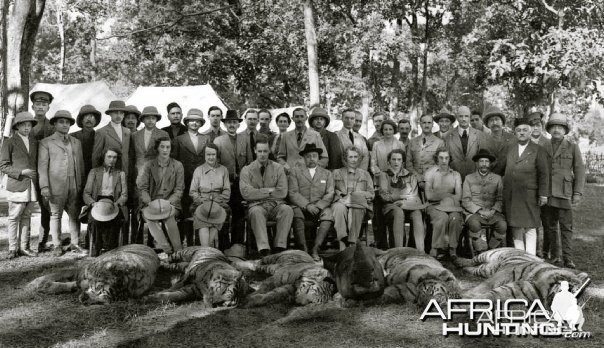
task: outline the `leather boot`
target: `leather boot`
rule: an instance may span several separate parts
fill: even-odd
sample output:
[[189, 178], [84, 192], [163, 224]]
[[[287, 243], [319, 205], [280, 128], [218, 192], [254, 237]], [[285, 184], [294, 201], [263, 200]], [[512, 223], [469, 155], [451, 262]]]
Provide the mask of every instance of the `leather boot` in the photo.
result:
[[323, 242], [331, 228], [334, 222], [330, 221], [321, 221], [318, 229], [316, 235], [311, 255], [315, 261], [319, 261], [320, 259], [318, 252], [320, 247], [323, 243]]
[[295, 218], [293, 222], [293, 226], [295, 241], [299, 249], [304, 251], [306, 252], [308, 251], [306, 243], [305, 232], [305, 227], [304, 220], [299, 218]]

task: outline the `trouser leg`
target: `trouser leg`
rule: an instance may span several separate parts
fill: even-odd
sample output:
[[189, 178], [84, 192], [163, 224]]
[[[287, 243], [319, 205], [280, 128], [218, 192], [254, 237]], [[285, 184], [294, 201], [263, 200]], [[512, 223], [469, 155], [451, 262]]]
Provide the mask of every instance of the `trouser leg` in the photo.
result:
[[231, 183], [231, 195], [229, 203], [230, 208], [232, 213], [231, 226], [231, 244], [239, 243], [243, 244], [245, 239], [244, 226], [245, 210], [242, 204], [243, 199], [240, 192], [239, 186], [239, 182], [240, 181], [236, 180]]
[[453, 212], [448, 214], [448, 228], [447, 226], [448, 244], [449, 248], [455, 250], [457, 247], [459, 238], [463, 225], [463, 220], [460, 212]]
[[20, 202], [14, 202], [8, 201], [8, 223], [7, 230], [8, 228], [9, 246], [10, 251], [18, 250], [19, 244], [19, 235], [21, 216], [25, 209], [26, 203]]
[[394, 247], [403, 247], [405, 239], [405, 218], [404, 211], [397, 207], [395, 207], [387, 214], [389, 218], [388, 220], [392, 222], [391, 225], [393, 230], [394, 242]]
[[321, 246], [333, 224], [333, 222], [331, 221], [321, 221], [318, 228], [313, 247], [313, 252], [317, 252], [320, 247]]
[[287, 238], [289, 234], [291, 227], [294, 213], [290, 205], [282, 204], [274, 208], [271, 215], [274, 214], [277, 222], [276, 227], [276, 231], [274, 245], [276, 247], [287, 248]]
[[537, 229], [535, 228], [531, 228], [526, 230], [525, 235], [525, 246], [526, 250], [529, 254], [536, 255], [537, 237]]
[[413, 225], [413, 232], [415, 243], [416, 249], [420, 250], [420, 251], [424, 252], [425, 229], [422, 216], [422, 212], [420, 210], [410, 211], [410, 215]]
[[428, 214], [430, 215], [432, 226], [432, 248], [434, 249], [447, 248], [446, 232], [448, 221], [449, 221], [448, 214], [437, 209], [432, 206], [428, 207]]
[[333, 216], [334, 220], [334, 228], [336, 232], [337, 239], [340, 240], [348, 236], [348, 219], [350, 218], [349, 209], [343, 203], [337, 202], [332, 205]]
[[573, 228], [572, 224], [573, 218], [572, 213], [572, 209], [559, 209], [559, 219], [561, 235], [561, 241], [562, 255], [564, 259], [568, 259], [572, 257], [572, 240]]
[[180, 234], [178, 228], [177, 223], [175, 219], [175, 216], [171, 216], [164, 220], [166, 231], [171, 242], [173, 247], [174, 251], [178, 251], [182, 249], [182, 243], [180, 238]]
[[523, 228], [512, 228], [514, 248], [522, 250], [526, 250], [525, 247], [524, 237], [525, 229]]
[[22, 250], [29, 250], [30, 248], [31, 213], [33, 208], [34, 202], [27, 202], [21, 214], [20, 222], [19, 227], [20, 231], [19, 235], [20, 241], [20, 246]]
[[267, 212], [262, 206], [258, 205], [250, 208], [249, 211], [249, 218], [251, 227], [256, 240], [257, 248], [259, 250], [270, 249], [266, 227], [266, 219]]
[[47, 202], [45, 203], [40, 190], [36, 190], [36, 194], [38, 198], [38, 203], [40, 210], [40, 224], [38, 240], [39, 246], [43, 246], [47, 243], [50, 230], [50, 211], [49, 206]]
[[384, 203], [379, 196], [376, 195], [374, 202], [374, 216], [372, 220], [375, 241], [376, 247], [383, 250], [388, 249], [388, 240], [386, 233], [385, 218], [383, 212]]
[[356, 243], [360, 234], [364, 218], [366, 213], [366, 209], [349, 208], [347, 216], [348, 218], [348, 241]]
[[545, 249], [546, 254], [549, 252], [551, 258], [554, 259], [560, 257], [558, 252], [559, 248], [558, 239], [559, 209], [548, 205], [542, 207], [542, 222], [544, 229], [544, 234], [547, 235], [549, 249]]
[[295, 241], [297, 245], [297, 246], [300, 250], [307, 251], [306, 239], [305, 234], [305, 227], [304, 218], [296, 217], [293, 220], [293, 226]]

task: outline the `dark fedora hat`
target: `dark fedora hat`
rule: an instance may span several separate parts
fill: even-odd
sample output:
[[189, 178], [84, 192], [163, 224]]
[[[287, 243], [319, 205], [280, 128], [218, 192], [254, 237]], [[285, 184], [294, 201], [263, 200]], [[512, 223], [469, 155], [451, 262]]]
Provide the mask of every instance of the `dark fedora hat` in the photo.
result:
[[95, 127], [100, 123], [101, 119], [101, 113], [92, 105], [87, 104], [87, 105], [82, 106], [78, 114], [76, 119], [76, 123], [78, 127], [83, 128], [82, 125], [82, 120], [85, 115], [89, 114], [93, 114], [95, 118]]
[[306, 144], [303, 150], [299, 152], [300, 157], [301, 156], [303, 156], [306, 154], [312, 152], [316, 152], [320, 155], [322, 154], [323, 150], [320, 148], [315, 145], [317, 144], [311, 143], [307, 144]]
[[57, 120], [62, 118], [65, 119], [69, 120], [72, 126], [75, 122], [75, 120], [69, 111], [65, 110], [58, 110], [54, 115], [49, 121], [50, 124], [53, 125], [55, 124]]
[[493, 162], [496, 160], [496, 157], [490, 153], [487, 149], [480, 149], [477, 153], [477, 154], [472, 157], [472, 160], [475, 162], [479, 160], [481, 158], [486, 158]]
[[105, 112], [107, 114], [114, 111], [122, 111], [126, 113], [130, 110], [126, 107], [126, 106], [124, 101], [120, 100], [113, 100], [115, 101], [111, 101], [108, 108]]
[[224, 117], [221, 121], [224, 123], [226, 123], [226, 121], [233, 120], [238, 121], [236, 122], [240, 122], [243, 120], [240, 118], [237, 110], [227, 110], [225, 118]]
[[524, 117], [522, 118], [515, 118], [514, 121], [514, 128], [515, 128], [521, 125], [531, 125], [528, 118], [524, 118]]
[[155, 106], [148, 106], [144, 107], [140, 116], [139, 115], [139, 120], [141, 120], [141, 121], [147, 116], [152, 116], [156, 117], [157, 121], [160, 121], [162, 117]]
[[31, 102], [42, 101], [49, 102], [47, 103], [52, 103], [53, 99], [54, 99], [51, 93], [45, 91], [39, 90], [40, 91], [35, 91], [30, 94], [30, 98]]
[[451, 122], [455, 122], [455, 116], [446, 108], [444, 106], [434, 118], [434, 121], [438, 122], [440, 119], [444, 118], [448, 118]]
[[312, 124], [313, 120], [318, 117], [322, 117], [326, 120], [325, 127], [327, 127], [328, 126], [330, 122], [330, 118], [328, 113], [325, 109], [318, 107], [314, 107], [316, 108], [311, 109], [309, 119], [309, 124], [313, 125]]

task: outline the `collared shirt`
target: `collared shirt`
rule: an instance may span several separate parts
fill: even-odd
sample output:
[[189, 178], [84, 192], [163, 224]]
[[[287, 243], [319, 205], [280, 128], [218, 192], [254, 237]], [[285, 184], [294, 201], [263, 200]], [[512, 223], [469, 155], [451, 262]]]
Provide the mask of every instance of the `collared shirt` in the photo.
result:
[[212, 198], [222, 203], [226, 204], [230, 197], [230, 187], [229, 174], [227, 168], [219, 164], [215, 167], [210, 166], [208, 163], [204, 163], [196, 168], [193, 174], [193, 176], [190, 189], [188, 193], [196, 204], [201, 204], [203, 200], [209, 199], [211, 195]]
[[[461, 199], [462, 191], [462, 181], [459, 173], [450, 168], [446, 171], [442, 172], [439, 166], [434, 166], [425, 173], [426, 189], [426, 195], [431, 196], [434, 194], [438, 195], [443, 193], [454, 194], [454, 198], [458, 203]], [[432, 202], [437, 202], [441, 200], [433, 197], [426, 197]]]
[[199, 147], [198, 140], [198, 133], [196, 132], [189, 131], [187, 132], [193, 145], [196, 152], [198, 151], [198, 145]]
[[123, 141], [122, 136], [122, 128], [121, 124], [117, 124], [112, 122], [110, 122], [110, 124], [113, 128], [117, 134], [120, 141]]
[[17, 132], [17, 133], [21, 138], [23, 141], [28, 152], [30, 151], [29, 142], [29, 138], [24, 136]]
[[528, 145], [528, 141], [527, 144], [523, 145], [522, 146], [519, 142], [518, 145], [518, 156], [520, 157]]
[[113, 196], [113, 176], [111, 175], [113, 170], [112, 168], [105, 168], [103, 172], [102, 182], [101, 187], [101, 191], [100, 195], [105, 196]]
[[145, 149], [147, 149], [149, 145], [149, 143], [153, 133], [153, 130], [147, 130], [145, 127], [144, 131], [144, 135], [143, 133], [144, 139], [144, 143]]
[[464, 132], [464, 130], [469, 137], [469, 131], [470, 127], [466, 128], [465, 129], [460, 126], [461, 127], [457, 127], [458, 131], [458, 135], [459, 133], [460, 137], [462, 137]]
[[314, 178], [314, 176], [316, 172], [316, 167], [314, 168], [308, 168], [311, 178]]

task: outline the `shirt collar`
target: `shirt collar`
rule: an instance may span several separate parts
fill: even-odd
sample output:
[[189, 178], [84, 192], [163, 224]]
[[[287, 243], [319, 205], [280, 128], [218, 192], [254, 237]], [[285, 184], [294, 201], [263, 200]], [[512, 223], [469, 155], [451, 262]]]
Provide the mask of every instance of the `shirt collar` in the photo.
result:
[[165, 168], [169, 165], [170, 161], [170, 159], [167, 160], [163, 166], [160, 159], [159, 156], [156, 160], [159, 167]]
[[464, 131], [467, 131], [468, 137], [470, 132], [470, 127], [469, 127], [465, 129], [461, 128], [463, 127], [458, 127], [458, 133], [460, 136], [460, 137], [462, 136]]
[[20, 136], [24, 143], [28, 144], [29, 142], [29, 138], [25, 136], [24, 136], [17, 132], [16, 134], [18, 134]]
[[347, 173], [354, 174], [356, 174], [358, 168], [348, 168], [347, 166]]
[[208, 164], [209, 163], [204, 163], [202, 166], [202, 172], [205, 174], [209, 173], [208, 172], [216, 170], [216, 167], [213, 167]]

